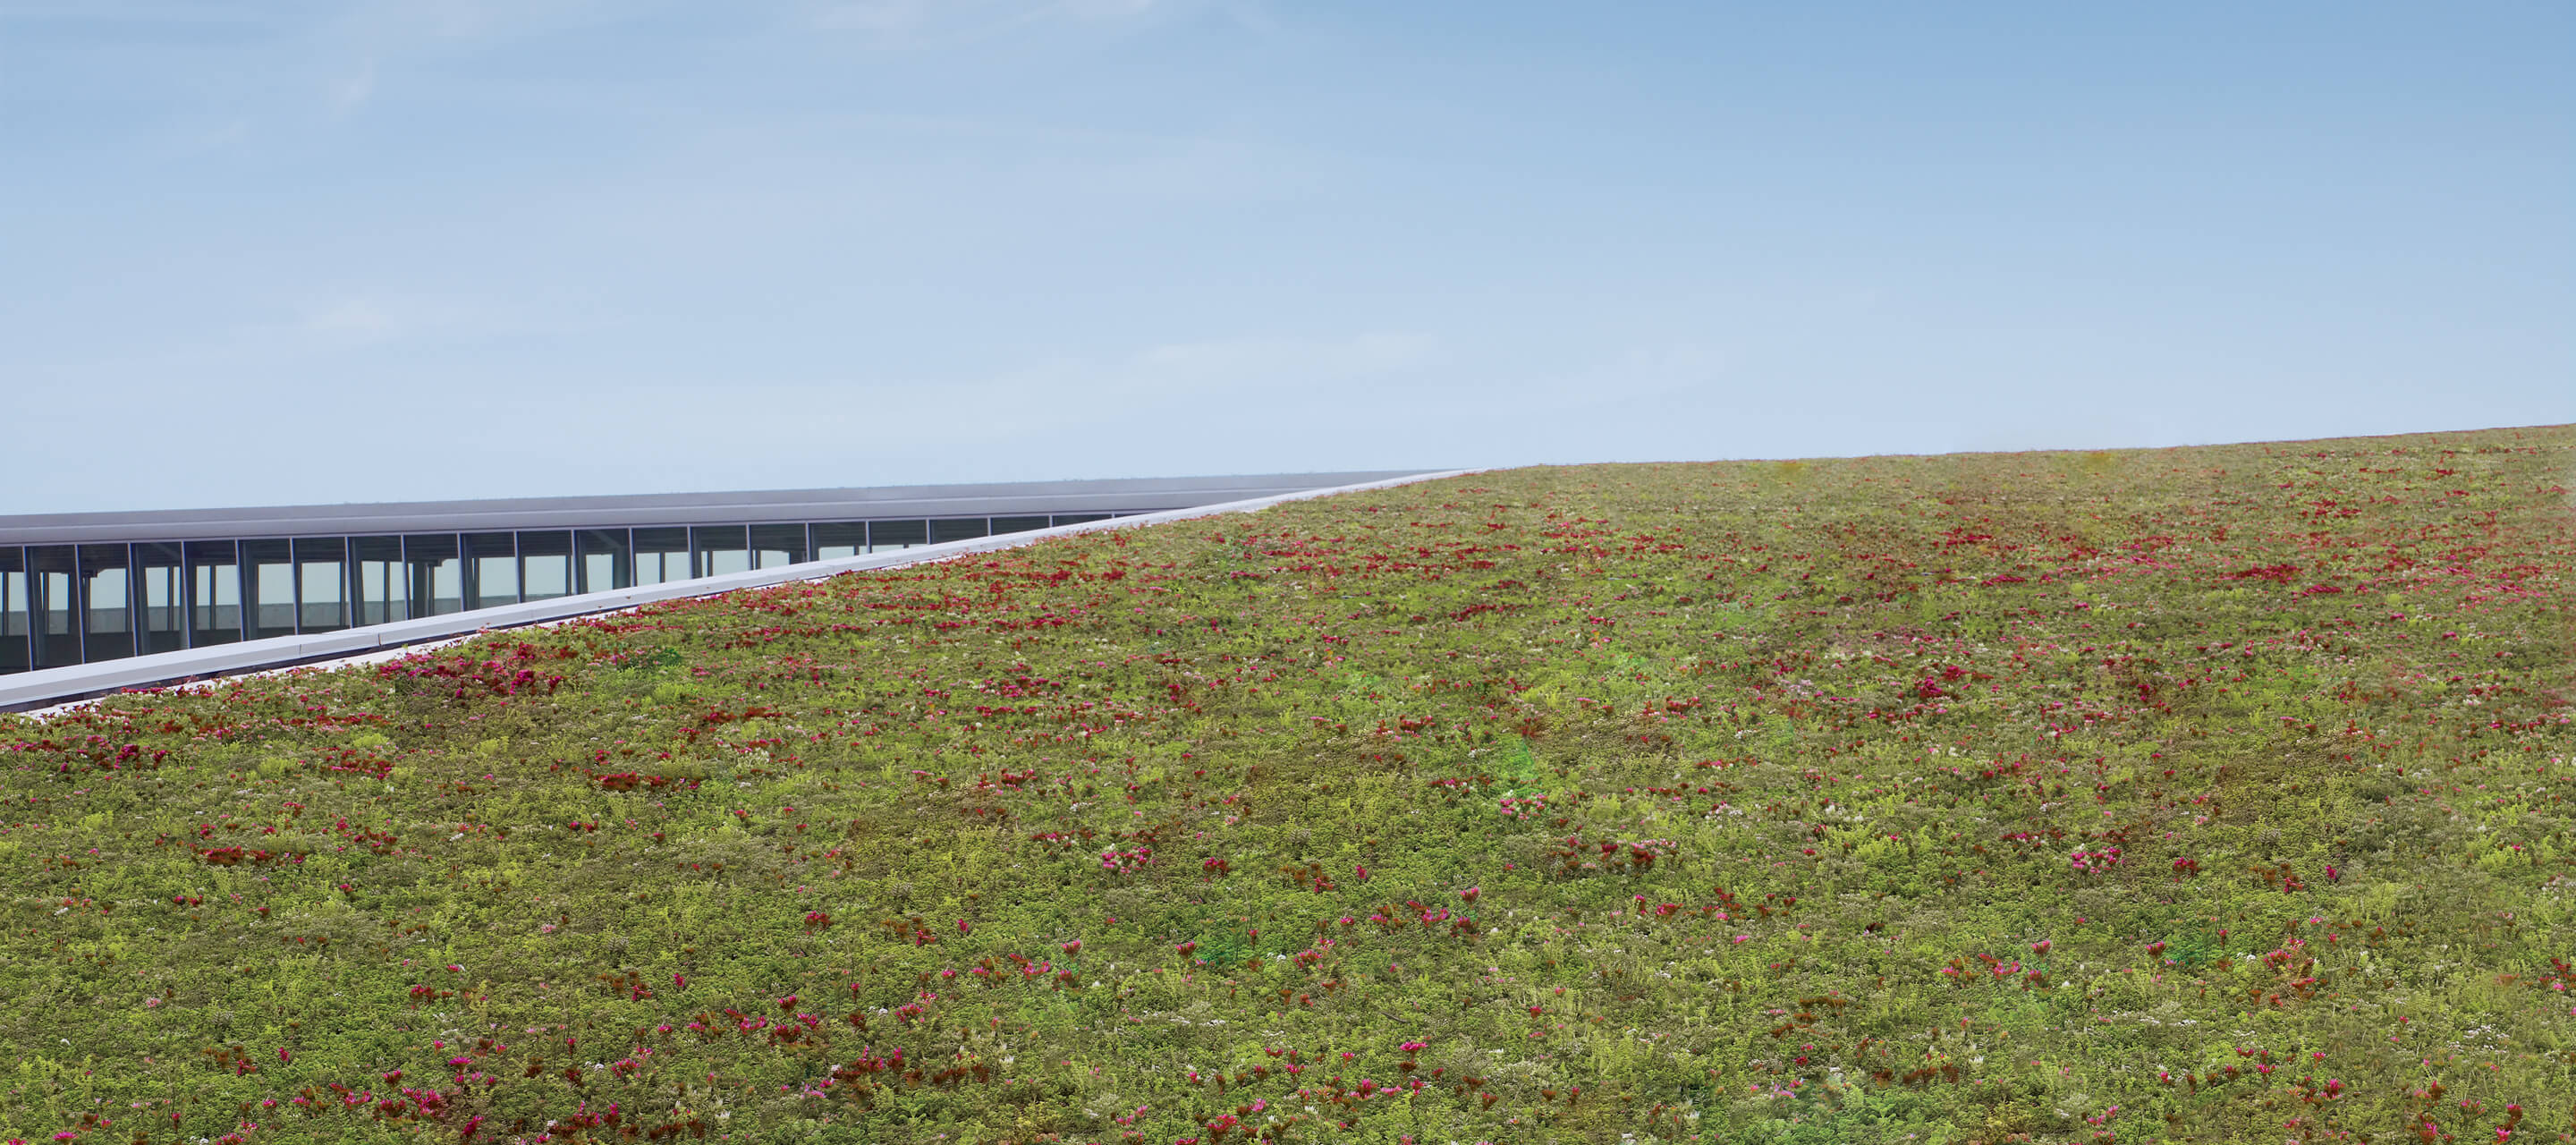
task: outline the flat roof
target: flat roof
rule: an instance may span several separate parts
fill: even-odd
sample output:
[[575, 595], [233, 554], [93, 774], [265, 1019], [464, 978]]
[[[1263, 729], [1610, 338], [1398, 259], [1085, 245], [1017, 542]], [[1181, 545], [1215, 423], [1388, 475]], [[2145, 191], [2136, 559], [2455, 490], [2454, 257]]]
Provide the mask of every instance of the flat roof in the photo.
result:
[[0, 516], [0, 546], [51, 544], [539, 529], [1130, 512], [1184, 508], [1414, 475], [1428, 470], [1115, 479], [321, 505]]

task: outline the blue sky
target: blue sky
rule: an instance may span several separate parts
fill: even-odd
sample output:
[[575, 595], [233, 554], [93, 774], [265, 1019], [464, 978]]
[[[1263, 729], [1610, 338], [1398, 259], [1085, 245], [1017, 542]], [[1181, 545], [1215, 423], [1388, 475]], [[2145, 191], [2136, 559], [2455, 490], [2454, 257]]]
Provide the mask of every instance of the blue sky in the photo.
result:
[[2576, 421], [2576, 6], [2540, 4], [1768, 5], [1233, 0], [175, 1], [0, 0], [0, 457], [0, 512], [1371, 468], [2165, 445]]

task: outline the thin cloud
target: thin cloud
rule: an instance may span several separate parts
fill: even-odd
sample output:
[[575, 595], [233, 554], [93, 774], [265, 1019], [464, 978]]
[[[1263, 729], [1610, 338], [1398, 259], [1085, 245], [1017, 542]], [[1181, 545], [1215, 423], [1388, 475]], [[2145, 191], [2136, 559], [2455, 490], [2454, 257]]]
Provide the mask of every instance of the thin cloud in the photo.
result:
[[824, 29], [882, 33], [910, 32], [920, 27], [925, 18], [924, 5], [917, 0], [851, 0], [847, 2], [820, 6], [811, 17], [814, 26]]
[[354, 336], [370, 340], [378, 339], [397, 332], [402, 324], [389, 310], [375, 302], [363, 299], [346, 299], [307, 313], [302, 323], [303, 330], [326, 336]]
[[1157, 0], [1065, 0], [1057, 8], [1066, 15], [1080, 19], [1127, 19], [1144, 15], [1158, 7]]
[[379, 294], [352, 294], [322, 299], [302, 307], [293, 321], [244, 327], [236, 332], [231, 345], [239, 352], [293, 356], [309, 352], [367, 349], [399, 343], [487, 336], [511, 332], [512, 324], [500, 321], [490, 308], [451, 299]]
[[883, 46], [922, 47], [970, 42], [1034, 25], [1053, 23], [1111, 24], [1161, 16], [1183, 7], [1181, 0], [832, 0], [808, 6], [806, 19], [814, 28], [860, 35]]
[[1373, 333], [1338, 339], [1252, 338], [1167, 344], [1140, 352], [1121, 371], [1142, 384], [1159, 388], [1232, 387], [1266, 384], [1287, 379], [1320, 380], [1376, 377], [1439, 364], [1445, 356], [1439, 339], [1419, 333]]
[[371, 58], [352, 76], [336, 85], [331, 94], [331, 102], [334, 112], [343, 116], [354, 113], [372, 97], [376, 88], [377, 70], [375, 63]]
[[193, 3], [115, 2], [108, 0], [81, 0], [74, 2], [28, 2], [24, 0], [0, 0], [0, 22], [35, 21], [107, 25], [247, 25], [275, 23], [282, 14], [272, 5], [253, 3], [219, 3], [208, 0]]

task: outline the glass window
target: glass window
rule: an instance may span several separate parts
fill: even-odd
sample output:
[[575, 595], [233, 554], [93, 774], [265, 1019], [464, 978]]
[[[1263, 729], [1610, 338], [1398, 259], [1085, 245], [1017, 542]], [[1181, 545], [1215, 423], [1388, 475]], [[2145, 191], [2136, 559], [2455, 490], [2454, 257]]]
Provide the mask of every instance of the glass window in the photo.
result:
[[1049, 527], [1049, 518], [1045, 516], [1018, 516], [1016, 517], [996, 517], [991, 519], [991, 532], [996, 535], [1037, 530]]
[[173, 543], [139, 543], [132, 546], [141, 615], [137, 633], [141, 651], [147, 654], [179, 650], [186, 646], [187, 627], [185, 620], [186, 591], [180, 546]]
[[128, 565], [130, 554], [125, 544], [80, 545], [81, 585], [86, 630], [83, 645], [84, 662], [95, 662], [132, 656], [135, 648], [133, 636], [133, 584]]
[[815, 560], [829, 560], [855, 556], [866, 551], [866, 526], [864, 522], [838, 522], [834, 523], [817, 523], [810, 526]]
[[291, 635], [295, 632], [295, 590], [290, 542], [283, 539], [245, 541], [241, 543], [244, 570], [245, 608], [250, 620], [250, 637], [254, 639]]
[[81, 662], [81, 630], [76, 621], [75, 572], [75, 553], [72, 545], [30, 547], [25, 550], [29, 573], [30, 613], [34, 620], [33, 640], [35, 668], [75, 665]]
[[691, 529], [693, 547], [697, 556], [698, 576], [713, 576], [745, 571], [751, 567], [745, 526], [697, 526]]
[[296, 569], [300, 632], [325, 632], [347, 627], [347, 545], [344, 538], [298, 538], [293, 544]]
[[988, 535], [988, 520], [980, 518], [934, 520], [930, 522], [930, 539], [932, 543], [941, 543], [982, 537]]
[[415, 616], [434, 616], [460, 612], [466, 607], [464, 570], [459, 537], [455, 534], [406, 535], [403, 539], [404, 560], [408, 570], [407, 594]]
[[515, 533], [505, 533], [466, 534], [464, 538], [467, 579], [465, 589], [467, 610], [515, 604], [520, 596]]
[[241, 579], [236, 542], [226, 541], [187, 542], [184, 546], [190, 597], [191, 631], [190, 645], [195, 648], [241, 640], [244, 622], [240, 596]]
[[583, 530], [575, 534], [577, 576], [580, 577], [575, 591], [584, 593], [599, 592], [630, 587], [634, 584], [633, 561], [627, 530]]
[[918, 520], [898, 520], [894, 521], [873, 521], [868, 523], [869, 552], [875, 552], [907, 548], [928, 543], [928, 523]]
[[753, 567], [767, 569], [806, 562], [807, 539], [806, 528], [802, 523], [790, 524], [758, 524], [748, 527]]
[[32, 667], [30, 598], [23, 550], [15, 547], [0, 547], [0, 673], [24, 671]]
[[1109, 514], [1101, 513], [1092, 513], [1088, 514], [1060, 514], [1052, 516], [1051, 520], [1053, 525], [1059, 526], [1075, 524], [1108, 519]]
[[349, 540], [353, 612], [352, 623], [361, 626], [408, 619], [408, 580], [404, 567], [401, 538], [394, 536], [354, 537]]
[[566, 596], [572, 592], [571, 533], [562, 531], [542, 531], [517, 534], [521, 563], [522, 599], [532, 601]]
[[39, 669], [80, 664], [80, 629], [76, 621], [74, 586], [76, 563], [73, 546], [31, 546], [23, 549], [27, 598], [26, 613], [30, 623], [29, 640], [32, 667]]
[[687, 579], [692, 576], [688, 530], [682, 527], [638, 528], [632, 530], [634, 585], [648, 585]]

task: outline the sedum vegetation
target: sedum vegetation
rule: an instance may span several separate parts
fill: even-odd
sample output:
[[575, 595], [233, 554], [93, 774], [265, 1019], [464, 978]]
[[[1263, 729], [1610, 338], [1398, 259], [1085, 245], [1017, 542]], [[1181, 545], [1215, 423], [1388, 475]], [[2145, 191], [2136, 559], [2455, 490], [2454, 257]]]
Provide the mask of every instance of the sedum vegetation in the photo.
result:
[[1661, 1142], [2566, 1141], [2576, 1122], [2576, 951], [2569, 427], [2172, 450], [1512, 470], [710, 599], [486, 638], [384, 665], [118, 697], [50, 718], [1, 717], [0, 1136], [79, 1141]]

